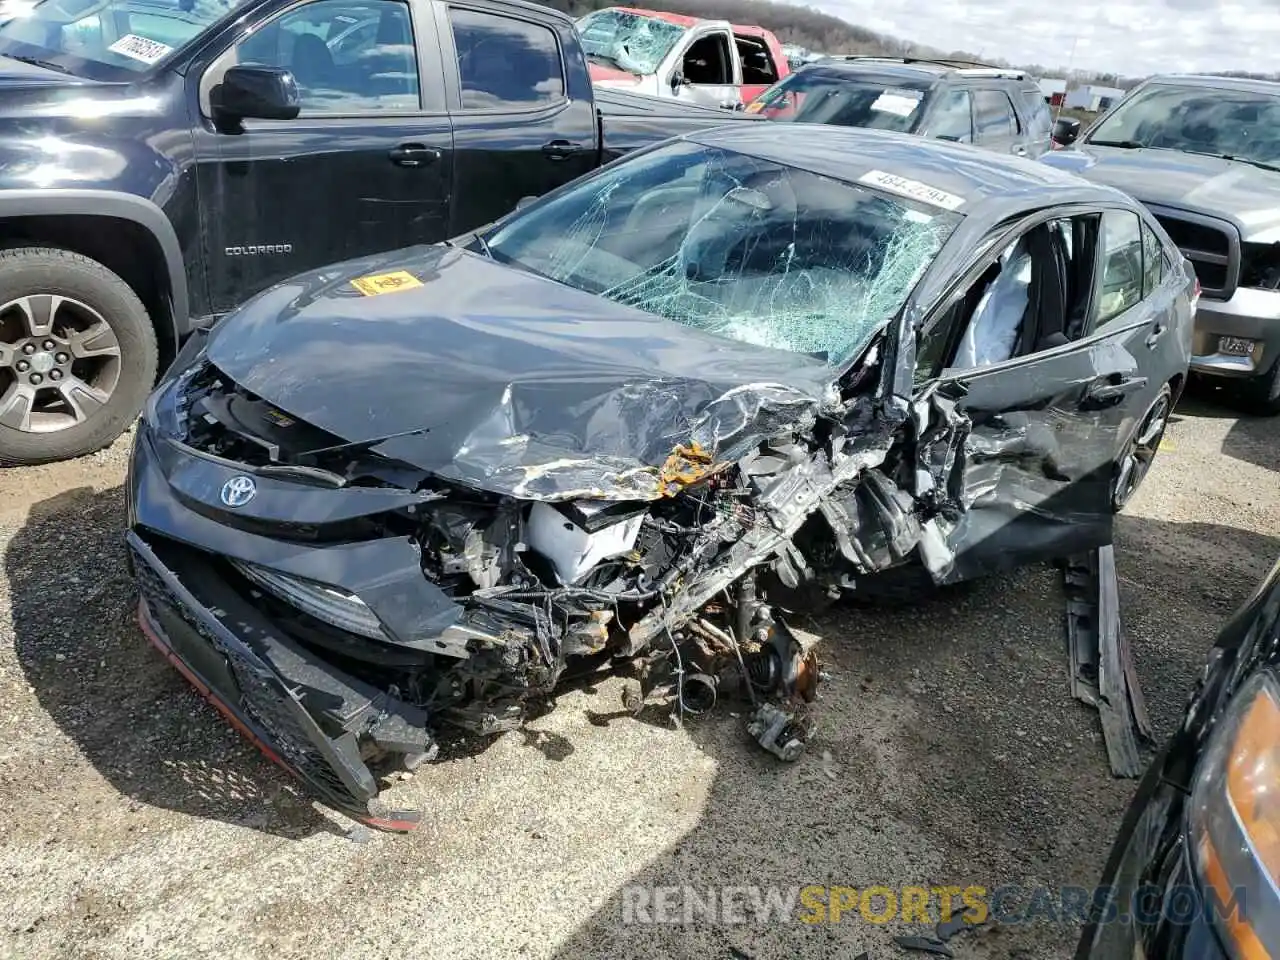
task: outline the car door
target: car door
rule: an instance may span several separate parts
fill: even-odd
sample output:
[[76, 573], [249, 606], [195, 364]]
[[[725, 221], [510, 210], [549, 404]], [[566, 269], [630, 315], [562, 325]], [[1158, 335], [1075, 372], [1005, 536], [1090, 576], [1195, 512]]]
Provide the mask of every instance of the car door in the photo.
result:
[[572, 36], [563, 37], [557, 32], [574, 28], [513, 5], [470, 2], [436, 4], [437, 27], [446, 64], [448, 96], [453, 118], [456, 165], [455, 195], [449, 232], [455, 236], [507, 214], [523, 196], [538, 196], [589, 171], [597, 166], [597, 121], [585, 77], [586, 92], [574, 89], [563, 50], [574, 49]]
[[[1003, 235], [995, 247], [1001, 259], [989, 255], [974, 264], [920, 326], [909, 358], [916, 371], [916, 402], [954, 409], [964, 427], [950, 434], [952, 449], [925, 451], [924, 460], [960, 463], [960, 481], [951, 481], [958, 508], [944, 525], [946, 550], [953, 556], [943, 580], [957, 581], [1035, 561], [1072, 555], [1111, 542], [1117, 457], [1163, 385], [1161, 367], [1150, 342], [1153, 332], [1169, 323], [1159, 298], [1143, 299], [1143, 245], [1138, 215], [1132, 210], [1074, 210], [1039, 215]], [[1023, 300], [1011, 296], [1017, 285], [998, 286], [1010, 270], [1026, 270]], [[988, 322], [998, 301], [1007, 304], [1005, 327]]]
[[[190, 75], [197, 80], [198, 115], [193, 126], [208, 281], [215, 312], [225, 312], [259, 290], [303, 270], [354, 257], [446, 238], [453, 166], [453, 130], [443, 102], [442, 70], [429, 8], [414, 0], [303, 0], [249, 26], [194, 65]], [[302, 110], [294, 120], [246, 120], [230, 130], [215, 125], [209, 97], [227, 69], [238, 63], [256, 63], [291, 70], [298, 84]]]
[[973, 90], [974, 108], [975, 143], [984, 148], [1000, 152], [1026, 155], [1026, 146], [1021, 142], [1019, 120], [1007, 92], [997, 86], [978, 86]]
[[[741, 103], [741, 64], [736, 51], [735, 40], [729, 28], [717, 25], [701, 25], [689, 31], [673, 53], [678, 54], [675, 67], [667, 70], [660, 69], [659, 77], [672, 87], [676, 99], [704, 106], [731, 108]], [[677, 86], [671, 82], [677, 72], [684, 81]], [[669, 55], [663, 66], [674, 58]]]
[[921, 132], [928, 137], [963, 143], [973, 143], [974, 138], [972, 92], [964, 87], [945, 87], [936, 93], [933, 99], [933, 104]]

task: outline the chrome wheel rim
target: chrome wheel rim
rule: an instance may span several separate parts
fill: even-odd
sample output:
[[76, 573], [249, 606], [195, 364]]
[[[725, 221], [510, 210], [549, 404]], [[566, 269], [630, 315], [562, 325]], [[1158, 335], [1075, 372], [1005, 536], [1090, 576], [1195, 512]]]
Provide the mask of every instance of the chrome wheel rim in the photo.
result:
[[109, 401], [118, 384], [121, 371], [121, 349], [116, 334], [98, 311], [77, 299], [57, 294], [32, 294], [0, 304], [0, 425], [26, 433], [53, 433], [86, 422]]
[[1133, 435], [1118, 464], [1113, 496], [1113, 508], [1118, 511], [1126, 505], [1144, 480], [1157, 453], [1167, 427], [1170, 410], [1170, 396], [1163, 392], [1150, 409]]

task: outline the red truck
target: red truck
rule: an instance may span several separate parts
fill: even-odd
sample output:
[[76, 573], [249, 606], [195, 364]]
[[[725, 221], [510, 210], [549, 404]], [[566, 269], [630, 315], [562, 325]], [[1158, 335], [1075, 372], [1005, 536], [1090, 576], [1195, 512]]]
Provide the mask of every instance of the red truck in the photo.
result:
[[706, 20], [680, 14], [626, 7], [612, 7], [590, 13], [577, 21], [577, 28], [588, 59], [590, 73], [594, 85], [736, 110], [791, 72], [777, 37], [760, 26], [735, 25], [722, 20]]

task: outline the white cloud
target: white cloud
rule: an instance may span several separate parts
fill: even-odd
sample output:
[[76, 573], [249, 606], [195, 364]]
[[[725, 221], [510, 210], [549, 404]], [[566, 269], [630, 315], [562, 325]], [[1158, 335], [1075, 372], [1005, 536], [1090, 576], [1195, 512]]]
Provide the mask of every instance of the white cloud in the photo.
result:
[[968, 0], [964, 5], [940, 0], [902, 0], [892, 6], [871, 0], [808, 0], [808, 6], [860, 26], [947, 51], [960, 50], [1019, 63], [1119, 73], [1132, 76], [1183, 71], [1243, 70], [1268, 73], [1280, 69], [1274, 54], [1280, 43], [1280, 11], [1272, 0], [1116, 0], [1109, 2], [1082, 0], [1069, 4], [1050, 5], [1040, 0]]

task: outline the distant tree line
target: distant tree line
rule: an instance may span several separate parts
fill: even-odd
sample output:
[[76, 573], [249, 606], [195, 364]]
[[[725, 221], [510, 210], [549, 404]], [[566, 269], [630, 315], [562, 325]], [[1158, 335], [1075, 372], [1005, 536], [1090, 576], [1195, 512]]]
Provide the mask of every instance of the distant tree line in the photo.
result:
[[[977, 61], [984, 58], [963, 50], [943, 51], [853, 25], [837, 17], [804, 7], [764, 0], [633, 0], [629, 5], [743, 24], [761, 25], [777, 35], [781, 42], [795, 44], [821, 53], [872, 56], [926, 57]], [[618, 5], [610, 0], [537, 0], [576, 18], [597, 9]], [[1113, 74], [1097, 74], [1074, 71], [1077, 81], [1126, 89], [1139, 81]], [[1037, 77], [1066, 77], [1066, 70], [1034, 64], [1015, 65], [1003, 60], [986, 58], [984, 62], [998, 66], [1022, 69]]]

